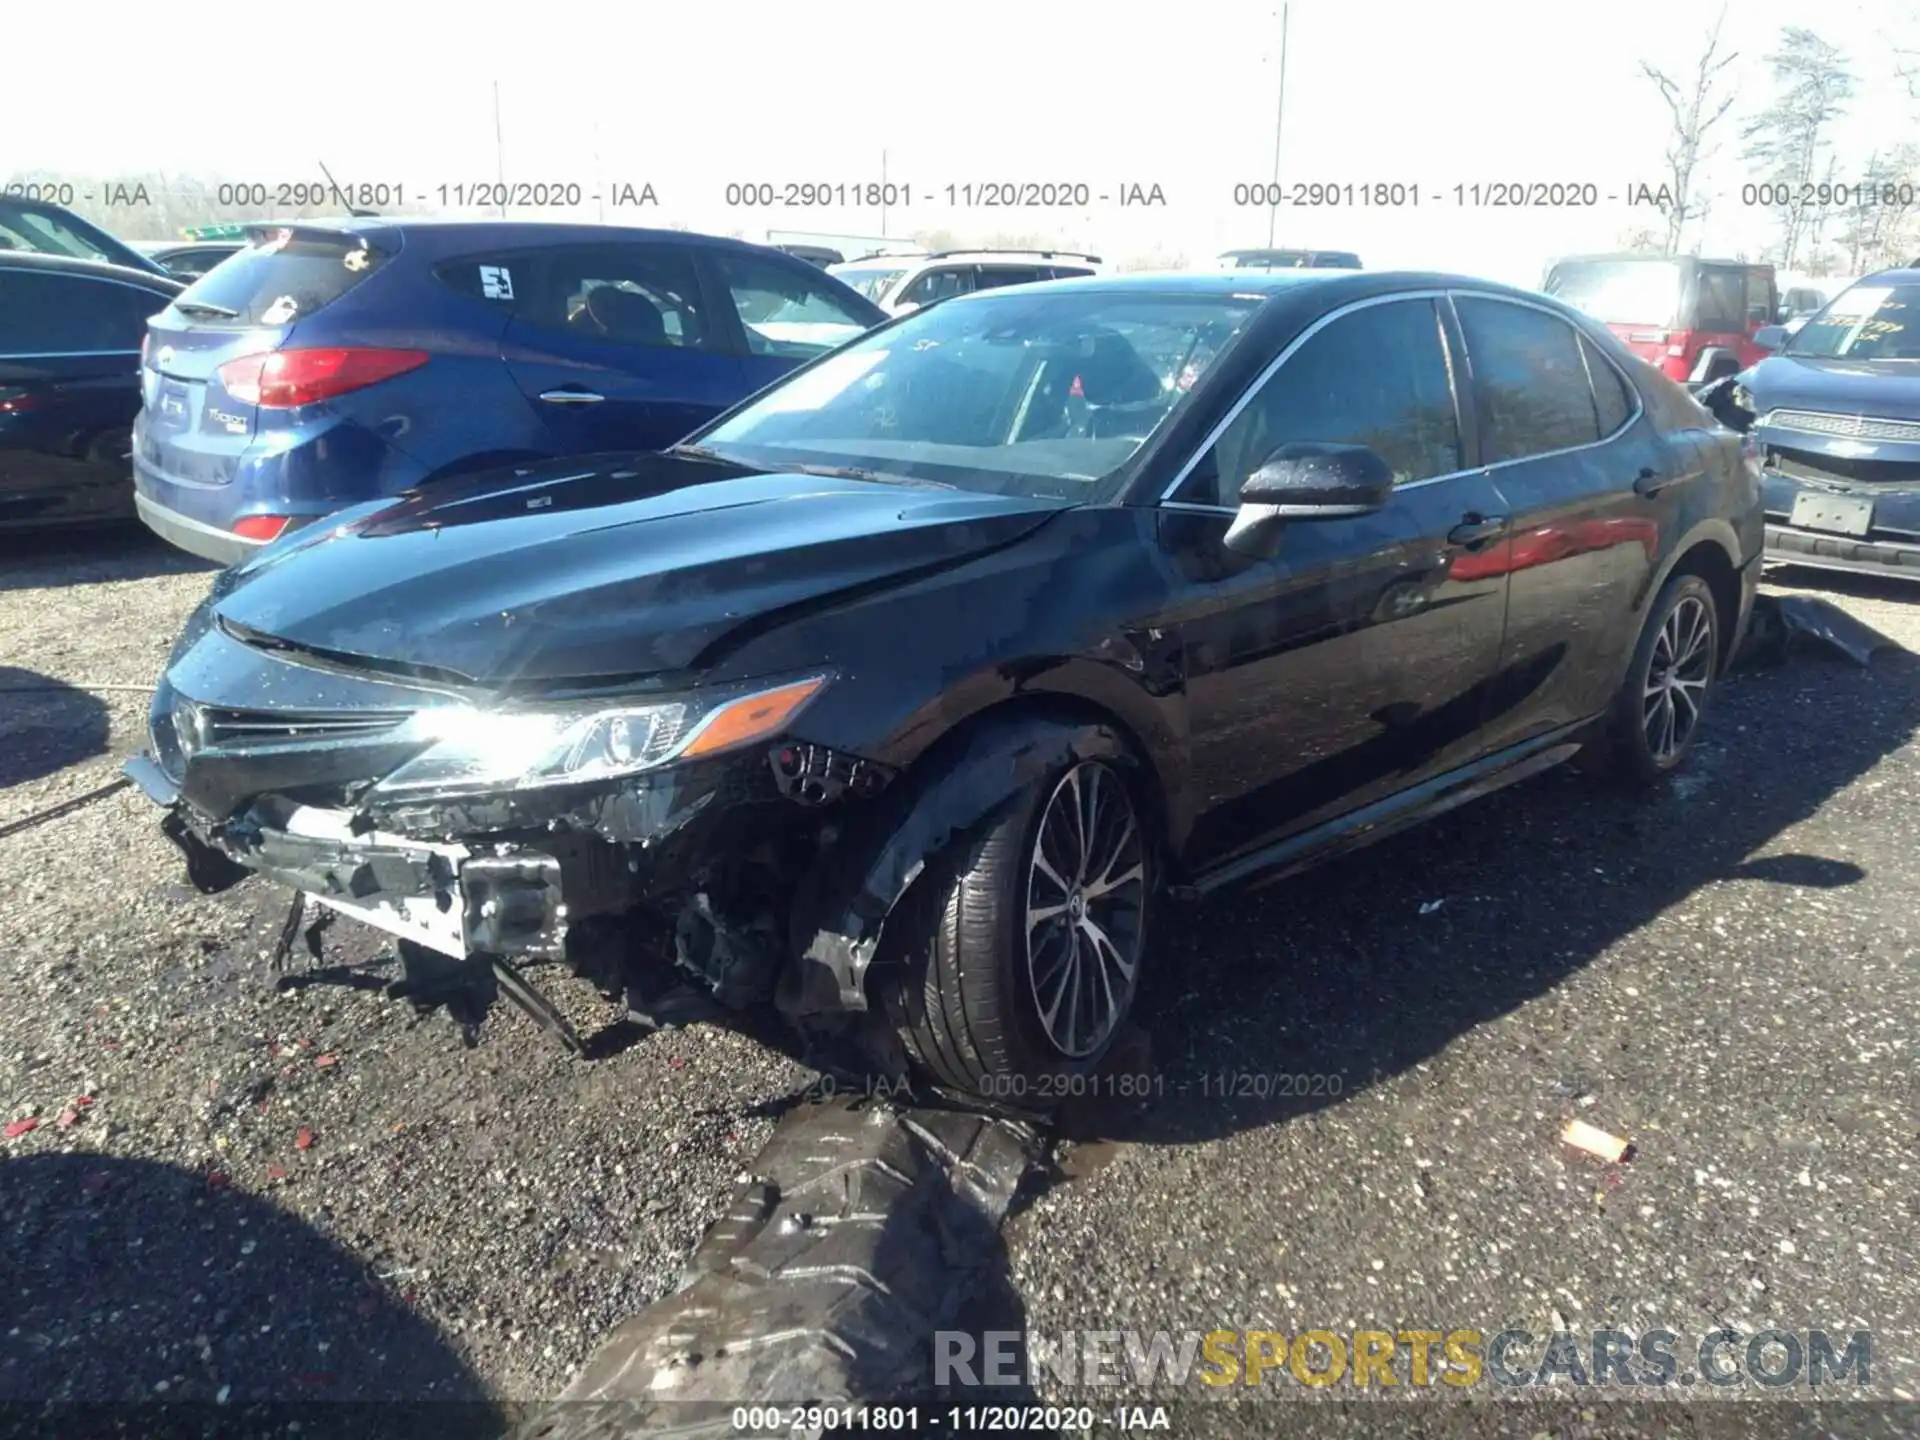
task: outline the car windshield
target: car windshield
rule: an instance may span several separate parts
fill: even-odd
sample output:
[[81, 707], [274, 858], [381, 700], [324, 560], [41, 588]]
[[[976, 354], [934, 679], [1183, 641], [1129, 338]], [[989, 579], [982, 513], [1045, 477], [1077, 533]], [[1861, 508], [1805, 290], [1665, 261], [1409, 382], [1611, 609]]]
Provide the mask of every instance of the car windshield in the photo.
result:
[[1038, 498], [1089, 499], [1146, 444], [1259, 305], [1256, 297], [1082, 291], [1051, 294], [1007, 290], [938, 305], [847, 346], [794, 376], [691, 441], [699, 449], [762, 470], [822, 467], [868, 471], [879, 477]]
[[1920, 285], [1878, 285], [1862, 283], [1844, 292], [1796, 333], [1783, 353], [1801, 357], [1920, 361]]
[[905, 267], [883, 267], [835, 265], [828, 267], [828, 273], [854, 289], [866, 299], [878, 303], [891, 285], [906, 273]]
[[1683, 286], [1682, 268], [1677, 262], [1662, 260], [1564, 262], [1554, 267], [1546, 282], [1545, 291], [1604, 323], [1670, 328], [1676, 323]]

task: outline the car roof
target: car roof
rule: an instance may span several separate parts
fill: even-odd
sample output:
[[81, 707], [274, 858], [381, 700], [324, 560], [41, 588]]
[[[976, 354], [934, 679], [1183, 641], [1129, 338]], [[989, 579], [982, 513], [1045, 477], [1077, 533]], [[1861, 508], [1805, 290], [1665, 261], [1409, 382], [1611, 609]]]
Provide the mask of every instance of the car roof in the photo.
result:
[[732, 248], [758, 253], [782, 253], [775, 246], [688, 230], [568, 221], [517, 221], [478, 217], [368, 216], [327, 219], [255, 222], [259, 228], [277, 228], [337, 230], [371, 238], [382, 232], [397, 232], [404, 237], [457, 236], [461, 242], [485, 246], [537, 243], [548, 241], [650, 241], [664, 243], [686, 243]]
[[1865, 284], [1869, 282], [1902, 285], [1920, 284], [1920, 266], [1905, 266], [1876, 272], [1861, 277], [1855, 284]]
[[971, 292], [936, 302], [939, 307], [979, 303], [995, 297], [1044, 293], [1131, 293], [1170, 296], [1222, 297], [1238, 296], [1270, 301], [1304, 297], [1314, 286], [1327, 309], [1356, 300], [1406, 291], [1469, 290], [1550, 309], [1578, 322], [1582, 314], [1549, 295], [1484, 278], [1450, 272], [1290, 268], [1272, 270], [1187, 271], [1110, 273], [1035, 282], [1015, 287]]
[[1694, 255], [1670, 255], [1641, 251], [1565, 255], [1558, 257], [1550, 263], [1549, 268], [1566, 263], [1629, 262], [1651, 263], [1658, 262], [1735, 267], [1748, 267], [1773, 268], [1772, 262], [1756, 260], [1742, 260], [1726, 257]]
[[140, 282], [144, 285], [164, 288], [171, 285], [177, 290], [186, 288], [178, 282], [146, 270], [85, 258], [45, 254], [40, 252], [0, 249], [0, 266]]

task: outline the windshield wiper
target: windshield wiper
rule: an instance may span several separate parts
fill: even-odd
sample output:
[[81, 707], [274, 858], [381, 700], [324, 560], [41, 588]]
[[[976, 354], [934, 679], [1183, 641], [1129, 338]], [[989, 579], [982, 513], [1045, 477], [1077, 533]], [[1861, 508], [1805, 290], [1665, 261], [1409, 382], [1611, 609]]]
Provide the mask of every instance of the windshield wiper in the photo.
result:
[[176, 300], [173, 307], [184, 314], [206, 316], [223, 319], [237, 318], [240, 312], [235, 309], [203, 301], [187, 302]]
[[737, 468], [750, 468], [742, 466], [740, 462], [709, 448], [694, 444], [677, 443], [668, 447], [665, 453], [731, 465]]
[[958, 491], [959, 486], [921, 478], [879, 472], [861, 467], [796, 464], [781, 465], [784, 472], [826, 478], [844, 478], [883, 484], [921, 486]]

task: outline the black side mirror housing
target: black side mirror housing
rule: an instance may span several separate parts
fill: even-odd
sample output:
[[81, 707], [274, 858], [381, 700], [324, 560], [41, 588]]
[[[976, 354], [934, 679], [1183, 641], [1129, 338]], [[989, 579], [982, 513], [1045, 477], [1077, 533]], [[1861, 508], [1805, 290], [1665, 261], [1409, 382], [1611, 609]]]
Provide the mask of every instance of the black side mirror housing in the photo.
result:
[[1279, 448], [1241, 484], [1239, 509], [1222, 542], [1229, 549], [1249, 556], [1272, 555], [1287, 521], [1344, 518], [1373, 513], [1386, 505], [1393, 491], [1393, 473], [1383, 458], [1366, 446], [1322, 442], [1293, 442]]

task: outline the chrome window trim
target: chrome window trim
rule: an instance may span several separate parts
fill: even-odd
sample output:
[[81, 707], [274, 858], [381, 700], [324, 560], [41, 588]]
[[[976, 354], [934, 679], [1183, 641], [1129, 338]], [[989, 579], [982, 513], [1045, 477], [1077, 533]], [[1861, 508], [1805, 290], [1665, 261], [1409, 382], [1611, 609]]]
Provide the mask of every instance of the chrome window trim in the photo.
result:
[[[1294, 339], [1260, 373], [1195, 450], [1156, 502], [1160, 506], [1193, 512], [1234, 514], [1239, 507], [1174, 501], [1170, 498], [1190, 477], [1192, 471], [1284, 363], [1313, 336], [1339, 318], [1372, 306], [1404, 300], [1446, 300], [1450, 303], [1459, 298], [1493, 301], [1542, 312], [1573, 331], [1577, 342], [1588, 339], [1578, 325], [1553, 307], [1518, 297], [1475, 290], [1454, 288], [1410, 290], [1356, 300], [1326, 313]], [[1589, 340], [1588, 344], [1613, 369], [1632, 397], [1633, 407], [1625, 421], [1613, 431], [1592, 442], [1485, 464], [1395, 486], [1397, 492], [1546, 458], [1574, 454], [1614, 442], [1645, 415], [1645, 400], [1639, 389], [1605, 350]], [[1465, 355], [1469, 372], [1473, 361], [1470, 344]], [[1459, 373], [1453, 371], [1457, 403]], [[1470, 394], [1478, 382], [1468, 379]], [[1456, 315], [1463, 341], [1465, 328]]]

